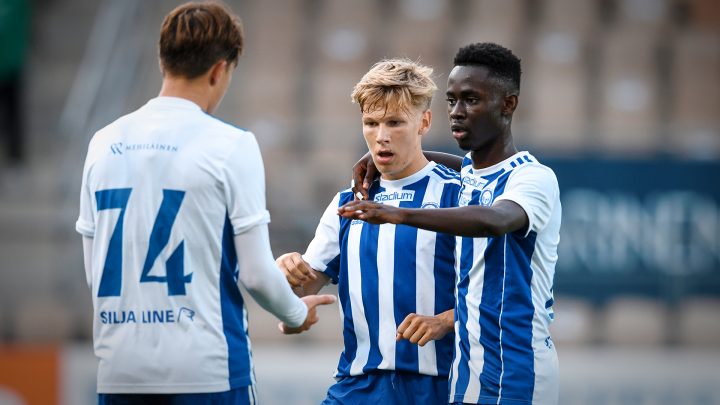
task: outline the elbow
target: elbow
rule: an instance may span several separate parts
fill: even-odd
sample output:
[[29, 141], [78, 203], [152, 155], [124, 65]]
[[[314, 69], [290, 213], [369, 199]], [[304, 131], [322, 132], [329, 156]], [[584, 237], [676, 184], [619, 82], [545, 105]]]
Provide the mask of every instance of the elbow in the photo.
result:
[[486, 224], [485, 231], [485, 236], [490, 237], [499, 237], [504, 235], [510, 232], [512, 225], [510, 221], [504, 218], [500, 217]]

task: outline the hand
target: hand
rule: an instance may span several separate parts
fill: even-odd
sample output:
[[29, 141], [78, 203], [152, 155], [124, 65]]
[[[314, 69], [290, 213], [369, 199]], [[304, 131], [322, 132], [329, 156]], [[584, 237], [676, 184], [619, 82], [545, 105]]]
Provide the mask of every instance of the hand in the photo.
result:
[[368, 190], [374, 179], [378, 176], [378, 172], [370, 153], [368, 152], [352, 167], [353, 175], [352, 190], [357, 199], [359, 192], [362, 197], [361, 199], [367, 200], [369, 198], [368, 194]]
[[316, 311], [316, 307], [319, 305], [328, 305], [336, 302], [336, 297], [332, 295], [310, 295], [301, 298], [308, 308], [308, 312], [305, 320], [303, 324], [297, 327], [289, 327], [282, 322], [278, 324], [278, 327], [281, 332], [285, 334], [298, 334], [304, 331], [309, 330], [312, 325], [318, 322], [319, 318]]
[[403, 223], [404, 215], [404, 209], [372, 202], [355, 200], [347, 203], [338, 209], [338, 215], [345, 218], [362, 220], [374, 224], [379, 224], [388, 223], [399, 224]]
[[292, 252], [283, 255], [277, 258], [276, 261], [277, 266], [283, 271], [289, 284], [294, 288], [302, 287], [308, 281], [317, 279], [315, 272], [306, 261], [304, 261], [300, 253]]
[[454, 329], [454, 317], [453, 310], [449, 310], [435, 316], [425, 316], [412, 313], [407, 316], [399, 326], [397, 330], [396, 341], [406, 339], [415, 344], [423, 346], [430, 341], [441, 339]]

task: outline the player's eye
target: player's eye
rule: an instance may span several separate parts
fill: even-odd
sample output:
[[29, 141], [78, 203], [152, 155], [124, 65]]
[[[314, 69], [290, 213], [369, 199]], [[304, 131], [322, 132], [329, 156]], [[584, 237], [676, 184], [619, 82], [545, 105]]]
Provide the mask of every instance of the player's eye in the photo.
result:
[[454, 99], [449, 97], [445, 99], [450, 107], [451, 105], [451, 107], [455, 105], [457, 101]]

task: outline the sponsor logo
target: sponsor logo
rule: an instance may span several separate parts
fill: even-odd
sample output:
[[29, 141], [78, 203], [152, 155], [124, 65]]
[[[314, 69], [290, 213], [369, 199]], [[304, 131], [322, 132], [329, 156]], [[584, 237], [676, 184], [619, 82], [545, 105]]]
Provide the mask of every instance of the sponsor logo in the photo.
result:
[[193, 323], [196, 312], [188, 307], [182, 307], [178, 310], [168, 309], [136, 310], [102, 311], [99, 313], [100, 323], [107, 325], [136, 324], [168, 324], [181, 322], [184, 318]]
[[553, 347], [553, 342], [550, 336], [549, 336], [544, 340], [545, 344], [548, 349], [552, 349]]
[[413, 201], [415, 193], [415, 190], [404, 190], [399, 192], [398, 191], [394, 191], [390, 193], [380, 193], [375, 195], [374, 200], [376, 202], [381, 203], [393, 201]]
[[462, 178], [462, 182], [464, 185], [466, 184], [476, 188], [480, 188], [482, 187], [484, 183], [480, 180], [472, 176], [465, 176]]
[[191, 309], [185, 307], [181, 307], [178, 312], [178, 322], [182, 321], [185, 318], [192, 322], [194, 321], [195, 311]]
[[134, 151], [139, 151], [148, 150], [152, 151], [173, 152], [178, 152], [178, 147], [174, 145], [166, 144], [145, 143], [141, 144], [125, 144], [121, 142], [117, 142], [110, 145], [111, 152], [115, 155], [121, 155], [125, 152]]
[[122, 142], [118, 142], [110, 145], [110, 149], [113, 155], [122, 155], [123, 153], [123, 144]]

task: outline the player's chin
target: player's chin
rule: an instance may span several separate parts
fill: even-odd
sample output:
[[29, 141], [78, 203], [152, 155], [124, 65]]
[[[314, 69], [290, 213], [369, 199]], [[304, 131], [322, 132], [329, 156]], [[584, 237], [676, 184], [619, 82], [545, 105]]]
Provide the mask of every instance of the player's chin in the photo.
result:
[[458, 145], [458, 146], [461, 150], [468, 151], [472, 150], [471, 143], [467, 138], [468, 137], [464, 137], [459, 139], [455, 139]]

